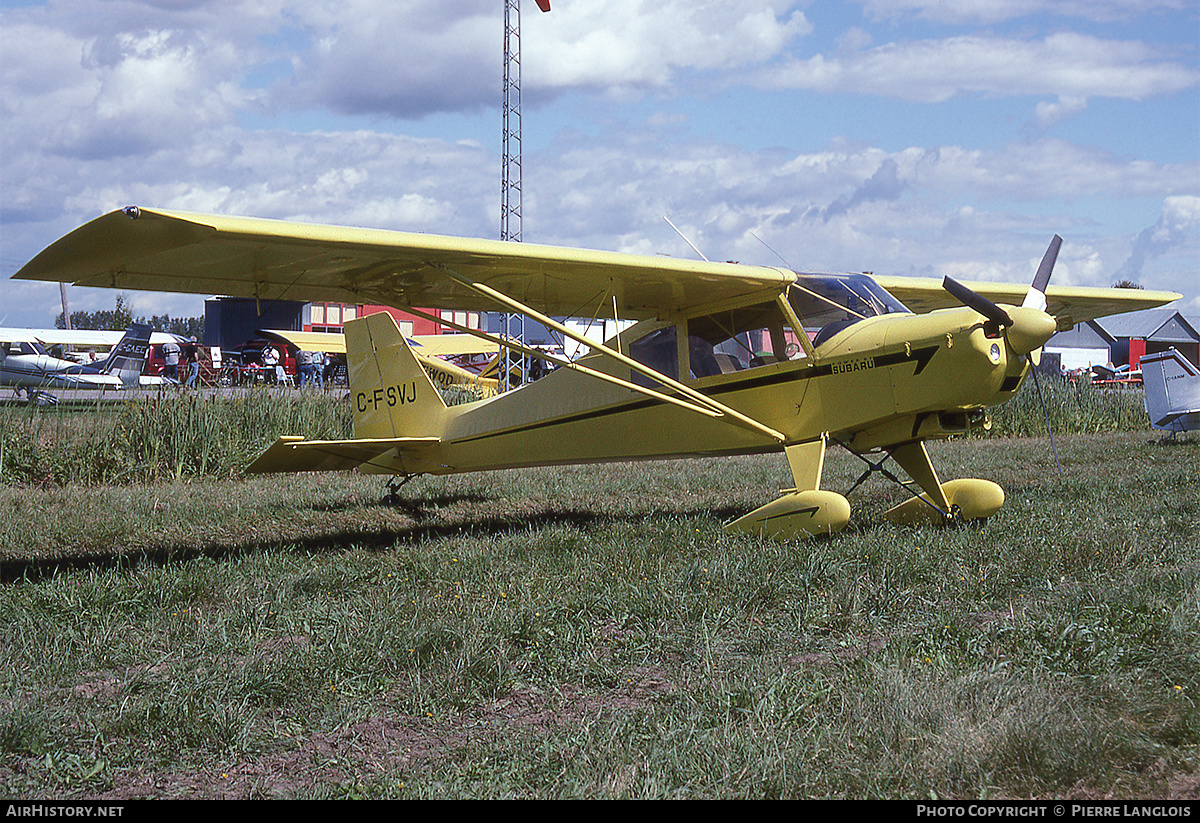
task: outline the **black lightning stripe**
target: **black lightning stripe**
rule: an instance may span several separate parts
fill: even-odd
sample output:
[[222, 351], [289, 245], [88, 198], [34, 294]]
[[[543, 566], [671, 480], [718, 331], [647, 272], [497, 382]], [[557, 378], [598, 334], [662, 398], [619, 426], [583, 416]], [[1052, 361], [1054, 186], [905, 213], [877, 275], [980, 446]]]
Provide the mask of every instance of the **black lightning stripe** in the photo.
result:
[[[450, 442], [461, 444], [548, 427], [592, 420], [660, 405], [664, 402], [653, 398], [645, 399], [617, 405], [609, 408], [592, 410], [553, 419], [533, 422], [523, 426], [456, 439]], [[715, 396], [796, 381], [834, 375], [834, 364], [820, 364], [812, 367], [757, 376], [736, 380], [706, 389], [705, 394]], [[872, 360], [872, 368], [899, 365], [909, 362], [916, 363], [915, 376], [922, 372], [938, 349], [937, 344], [921, 348], [874, 356]]]

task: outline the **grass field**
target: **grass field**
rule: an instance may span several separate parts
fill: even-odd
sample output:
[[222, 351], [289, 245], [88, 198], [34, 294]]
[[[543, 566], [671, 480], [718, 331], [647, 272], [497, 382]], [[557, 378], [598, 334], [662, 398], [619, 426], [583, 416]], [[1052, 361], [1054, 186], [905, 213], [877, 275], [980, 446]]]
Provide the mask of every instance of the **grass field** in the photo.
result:
[[[410, 482], [402, 505], [385, 505], [383, 481], [351, 474], [242, 479], [233, 464], [288, 426], [337, 428], [345, 423], [302, 408], [220, 409], [217, 421], [176, 425], [170, 438], [193, 438], [178, 450], [153, 428], [187, 408], [8, 420], [0, 474], [0, 637], [4, 658], [0, 708], [0, 795], [11, 798], [982, 798], [1199, 798], [1200, 788], [1200, 445], [1195, 435], [1164, 444], [1137, 419], [1119, 432], [1098, 405], [1055, 436], [1061, 476], [1048, 438], [1032, 435], [1043, 420], [1015, 406], [994, 436], [930, 444], [942, 478], [977, 476], [999, 481], [1009, 496], [1004, 508], [984, 526], [934, 529], [878, 525], [878, 514], [906, 495], [874, 477], [854, 493], [852, 525], [832, 539], [782, 544], [722, 533], [721, 523], [772, 498], [790, 480], [781, 456], [513, 471]], [[845, 489], [863, 469], [853, 456], [832, 452], [825, 485]], [[35, 426], [41, 450], [25, 449], [21, 425]], [[230, 426], [256, 430], [254, 443], [235, 441]], [[1056, 394], [1055, 420], [1079, 414]], [[204, 426], [217, 444], [179, 430]]]

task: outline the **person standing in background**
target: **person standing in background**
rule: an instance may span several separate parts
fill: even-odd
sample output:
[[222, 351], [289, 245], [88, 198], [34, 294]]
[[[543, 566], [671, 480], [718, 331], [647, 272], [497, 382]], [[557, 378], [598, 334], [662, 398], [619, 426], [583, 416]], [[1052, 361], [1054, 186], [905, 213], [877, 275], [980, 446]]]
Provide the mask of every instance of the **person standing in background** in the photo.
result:
[[276, 383], [282, 383], [281, 375], [282, 369], [279, 352], [273, 345], [269, 344], [263, 349], [262, 356], [262, 361], [265, 368]]
[[178, 373], [178, 367], [181, 350], [179, 345], [175, 340], [170, 340], [162, 346], [162, 351], [164, 359], [164, 366], [163, 375], [177, 382], [179, 378]]
[[185, 386], [189, 387], [198, 387], [200, 367], [199, 349], [193, 337], [184, 344], [183, 350], [185, 361], [188, 363], [189, 371]]
[[307, 383], [316, 381], [316, 374], [314, 362], [315, 353], [310, 351], [303, 350], [299, 350], [296, 355], [297, 369], [299, 380], [299, 386], [302, 390]]

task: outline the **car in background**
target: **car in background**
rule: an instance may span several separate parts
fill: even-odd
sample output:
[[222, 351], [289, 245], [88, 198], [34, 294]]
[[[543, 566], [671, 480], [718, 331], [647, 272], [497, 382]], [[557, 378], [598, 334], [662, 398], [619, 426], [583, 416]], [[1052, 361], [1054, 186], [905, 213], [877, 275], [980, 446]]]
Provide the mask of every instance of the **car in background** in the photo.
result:
[[263, 354], [268, 345], [274, 346], [280, 354], [280, 360], [288, 380], [295, 384], [297, 372], [296, 351], [294, 347], [260, 338], [253, 338], [231, 349], [225, 349], [222, 353], [223, 368], [222, 373], [228, 385], [236, 385], [275, 384], [277, 379], [274, 370], [263, 365]]

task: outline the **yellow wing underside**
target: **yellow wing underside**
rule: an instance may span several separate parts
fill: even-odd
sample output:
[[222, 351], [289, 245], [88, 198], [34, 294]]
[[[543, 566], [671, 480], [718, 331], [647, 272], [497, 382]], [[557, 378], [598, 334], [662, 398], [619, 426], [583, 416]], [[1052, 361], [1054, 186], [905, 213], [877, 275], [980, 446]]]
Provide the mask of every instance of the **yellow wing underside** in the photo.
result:
[[494, 311], [498, 305], [455, 280], [453, 275], [487, 285], [546, 314], [561, 316], [611, 316], [614, 297], [624, 320], [654, 317], [665, 311], [761, 292], [776, 292], [793, 279], [791, 273], [772, 268], [540, 246], [531, 244], [140, 209], [135, 218], [122, 211], [109, 213], [79, 228], [49, 246], [16, 274], [19, 279], [62, 281], [87, 286], [237, 296], [269, 300], [330, 301], [444, 309]]
[[[776, 268], [552, 247], [521, 243], [133, 208], [103, 215], [51, 244], [14, 276], [19, 279], [69, 282], [84, 286], [236, 296], [270, 300], [324, 301], [470, 311], [497, 311], [497, 303], [461, 281], [480, 283], [546, 315], [612, 317], [615, 303], [622, 319], [646, 319], [736, 299], [773, 296], [795, 280], [795, 273]], [[1047, 291], [1048, 311], [1060, 318], [1060, 328], [1089, 319], [1162, 305], [1180, 297], [1174, 293], [1143, 290], [1051, 286]], [[936, 279], [875, 276], [875, 280], [916, 313], [958, 305]], [[996, 303], [1021, 304], [1027, 285], [977, 282], [964, 284]]]

